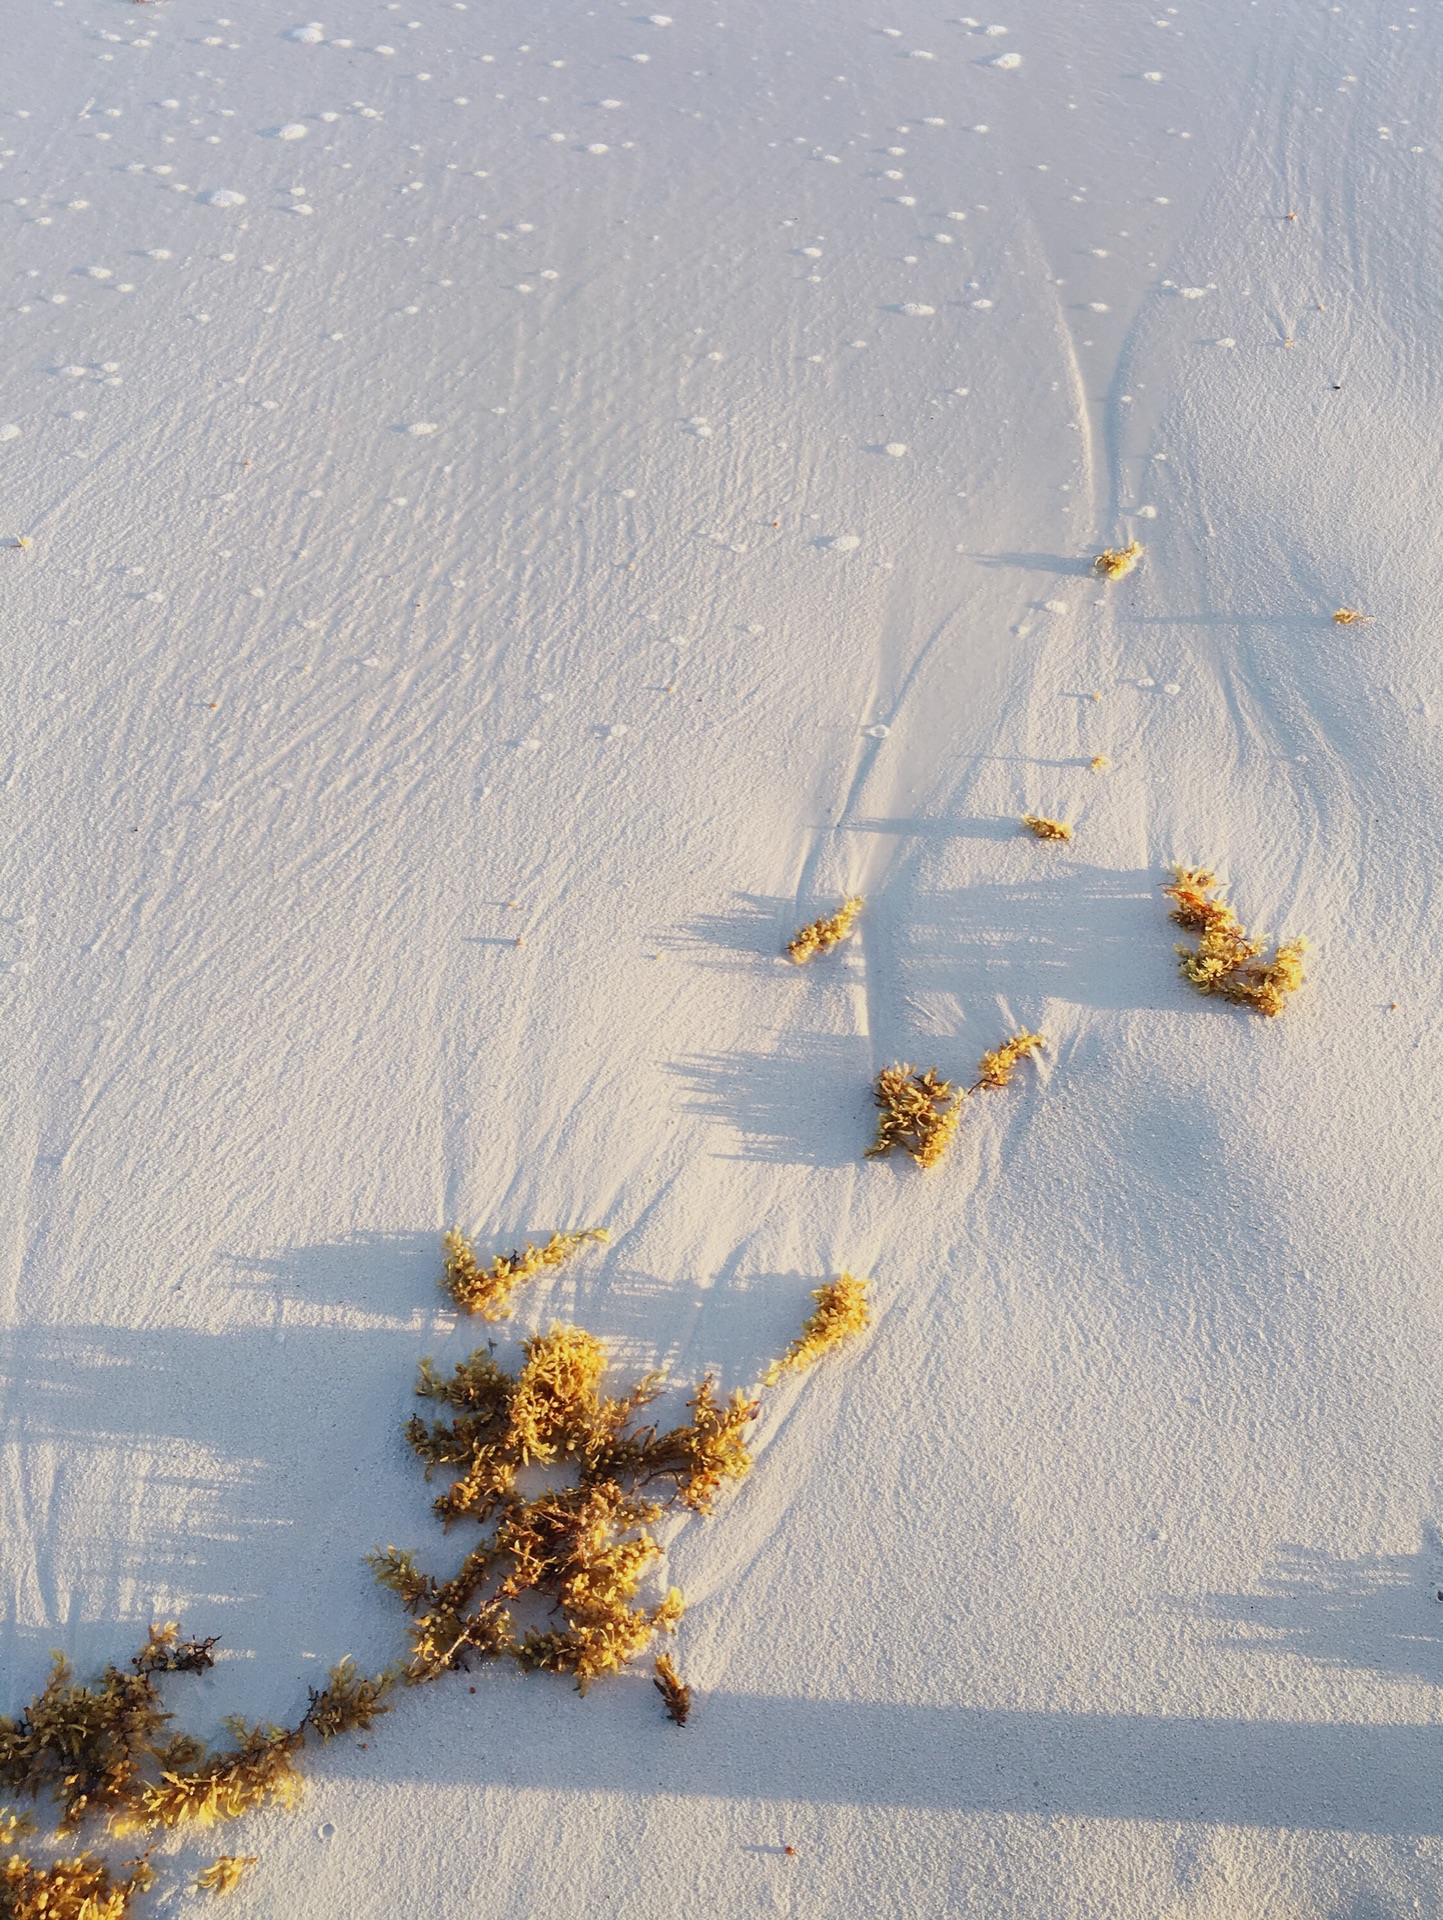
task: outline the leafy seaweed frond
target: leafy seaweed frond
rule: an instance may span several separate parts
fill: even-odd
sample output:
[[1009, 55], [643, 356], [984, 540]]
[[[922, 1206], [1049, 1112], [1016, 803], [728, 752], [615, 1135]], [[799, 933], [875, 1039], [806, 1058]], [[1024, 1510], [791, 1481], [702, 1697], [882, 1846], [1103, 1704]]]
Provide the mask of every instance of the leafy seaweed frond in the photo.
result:
[[916, 1073], [908, 1063], [881, 1069], [874, 1088], [874, 1100], [879, 1110], [876, 1136], [865, 1157], [883, 1157], [899, 1146], [923, 1167], [932, 1167], [941, 1159], [959, 1124], [962, 1094], [932, 1069]]
[[257, 1864], [257, 1856], [220, 1855], [198, 1875], [195, 1884], [198, 1891], [224, 1896], [236, 1889], [250, 1869]]
[[773, 1385], [786, 1370], [809, 1368], [825, 1353], [868, 1326], [867, 1292], [868, 1282], [844, 1271], [837, 1280], [825, 1284], [812, 1294], [818, 1306], [804, 1323], [800, 1334], [783, 1356], [772, 1364], [764, 1378], [767, 1385]]
[[900, 1146], [924, 1169], [938, 1164], [959, 1127], [964, 1101], [983, 1089], [1006, 1087], [1018, 1062], [1044, 1045], [1043, 1036], [1022, 1031], [984, 1055], [979, 1065], [979, 1078], [970, 1088], [958, 1089], [930, 1069], [920, 1074], [905, 1063], [880, 1070], [874, 1089], [874, 1100], [879, 1110], [876, 1138], [865, 1151], [866, 1157], [882, 1157]]
[[435, 1590], [431, 1577], [417, 1567], [413, 1552], [388, 1546], [373, 1550], [366, 1558], [378, 1582], [397, 1594], [408, 1612], [416, 1612]]
[[413, 1685], [437, 1678], [445, 1672], [468, 1667], [473, 1659], [489, 1659], [516, 1652], [516, 1643], [509, 1611], [493, 1599], [469, 1611], [440, 1604], [414, 1621], [411, 1628], [411, 1659], [403, 1674], [407, 1684]]
[[370, 1679], [358, 1671], [352, 1658], [346, 1656], [330, 1670], [326, 1687], [321, 1690], [309, 1688], [309, 1704], [300, 1724], [302, 1730], [313, 1732], [325, 1743], [340, 1735], [369, 1729], [377, 1718], [391, 1710], [386, 1698], [400, 1677], [399, 1668], [390, 1668]]
[[206, 1826], [237, 1817], [273, 1800], [289, 1807], [299, 1798], [302, 1784], [293, 1759], [304, 1739], [302, 1731], [263, 1723], [252, 1727], [236, 1716], [225, 1721], [235, 1745], [219, 1752], [194, 1754], [192, 1742], [184, 1742], [190, 1752], [164, 1751], [160, 1780], [143, 1784], [113, 1821], [116, 1832], [197, 1824]]
[[510, 1316], [512, 1295], [517, 1285], [549, 1267], [558, 1266], [588, 1241], [606, 1242], [610, 1236], [601, 1228], [555, 1233], [544, 1246], [526, 1242], [523, 1250], [496, 1257], [488, 1268], [477, 1262], [473, 1243], [456, 1227], [443, 1236], [444, 1268], [441, 1285], [460, 1309], [493, 1321]]
[[1044, 1036], [1023, 1030], [1013, 1035], [998, 1048], [985, 1052], [979, 1063], [979, 1078], [975, 1089], [999, 1089], [1009, 1085], [1018, 1062], [1045, 1046]]
[[607, 1367], [602, 1342], [582, 1329], [555, 1323], [546, 1334], [537, 1334], [521, 1344], [526, 1359], [511, 1400], [507, 1442], [522, 1464], [549, 1462], [579, 1437], [579, 1429], [589, 1427], [591, 1414], [602, 1405], [595, 1390]]
[[710, 1375], [699, 1383], [689, 1403], [693, 1419], [653, 1439], [648, 1449], [645, 1479], [672, 1478], [682, 1503], [700, 1513], [710, 1513], [725, 1482], [745, 1478], [753, 1463], [745, 1441], [746, 1431], [759, 1412], [759, 1401], [735, 1389], [725, 1402], [719, 1401]]
[[818, 954], [826, 952], [844, 940], [865, 903], [862, 896], [849, 896], [834, 915], [820, 918], [798, 929], [787, 947], [788, 956], [796, 964], [804, 964]]

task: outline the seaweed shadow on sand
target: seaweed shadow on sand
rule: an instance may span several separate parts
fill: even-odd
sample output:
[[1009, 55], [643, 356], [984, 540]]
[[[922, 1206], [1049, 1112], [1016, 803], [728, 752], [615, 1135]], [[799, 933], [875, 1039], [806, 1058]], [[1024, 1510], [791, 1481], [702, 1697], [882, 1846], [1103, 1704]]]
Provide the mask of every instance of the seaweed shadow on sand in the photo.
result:
[[1294, 1543], [1278, 1547], [1255, 1593], [1213, 1594], [1190, 1609], [1207, 1619], [1228, 1624], [1220, 1643], [1231, 1651], [1252, 1655], [1288, 1653], [1334, 1668], [1365, 1669], [1439, 1686], [1443, 1681], [1443, 1540], [1436, 1527], [1429, 1526], [1417, 1552], [1344, 1558]]
[[785, 1034], [773, 1053], [723, 1053], [688, 1056], [670, 1064], [686, 1090], [685, 1107], [727, 1128], [734, 1142], [731, 1153], [722, 1150], [720, 1158], [822, 1167], [853, 1164], [872, 1126], [869, 1086], [875, 1068], [866, 1036], [808, 1032]]
[[1157, 936], [1157, 875], [1149, 869], [1119, 871], [1082, 864], [1063, 854], [1055, 871], [1039, 871], [1017, 880], [992, 880], [953, 890], [919, 891], [906, 912], [906, 934], [887, 957], [907, 995], [972, 1009], [991, 994], [1022, 998], [1030, 1008], [1045, 997], [1074, 1004], [1116, 1010], [1155, 1009], [1182, 1004], [1167, 943]]
[[732, 907], [723, 913], [700, 915], [671, 932], [662, 943], [665, 951], [702, 966], [751, 973], [770, 967], [783, 956], [800, 918], [807, 917], [796, 899], [737, 892]]

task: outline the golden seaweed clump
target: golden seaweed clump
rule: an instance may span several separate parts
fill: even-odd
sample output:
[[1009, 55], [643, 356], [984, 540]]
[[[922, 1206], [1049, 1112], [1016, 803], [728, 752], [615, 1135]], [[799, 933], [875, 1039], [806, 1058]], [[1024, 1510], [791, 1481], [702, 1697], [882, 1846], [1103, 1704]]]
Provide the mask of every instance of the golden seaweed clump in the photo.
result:
[[1089, 763], [1089, 770], [1096, 772], [1108, 771], [1113, 763], [1107, 755], [1100, 753], [1092, 758]]
[[1248, 934], [1222, 895], [1222, 886], [1210, 870], [1177, 864], [1171, 870], [1171, 880], [1162, 891], [1176, 902], [1170, 916], [1177, 925], [1199, 936], [1197, 947], [1177, 946], [1180, 974], [1202, 994], [1217, 995], [1271, 1018], [1279, 1014], [1303, 980], [1303, 958], [1309, 944], [1303, 937], [1279, 945], [1271, 962], [1259, 964], [1267, 943]]
[[1145, 548], [1135, 539], [1124, 548], [1105, 549], [1094, 557], [1093, 569], [1105, 579], [1113, 580], [1121, 579], [1135, 569], [1143, 554]]
[[664, 1651], [655, 1658], [653, 1684], [661, 1695], [668, 1717], [679, 1726], [685, 1726], [690, 1711], [691, 1689], [683, 1682], [671, 1658]]
[[984, 1055], [979, 1063], [979, 1079], [968, 1088], [957, 1090], [930, 1069], [919, 1075], [904, 1063], [879, 1072], [873, 1097], [880, 1110], [876, 1139], [865, 1151], [867, 1157], [882, 1157], [899, 1145], [925, 1168], [937, 1164], [958, 1128], [964, 1101], [984, 1089], [1006, 1087], [1018, 1062], [1043, 1046], [1043, 1036], [1022, 1031]]
[[866, 1294], [869, 1282], [844, 1271], [837, 1280], [826, 1283], [811, 1295], [818, 1304], [784, 1355], [772, 1363], [764, 1377], [764, 1384], [773, 1386], [786, 1370], [808, 1368], [825, 1353], [869, 1326]]
[[1348, 625], [1372, 622], [1373, 617], [1350, 607], [1344, 606], [1335, 611], [1331, 617], [1335, 624]]
[[[710, 1514], [723, 1487], [750, 1472], [747, 1433], [760, 1407], [755, 1393], [720, 1396], [710, 1376], [700, 1381], [687, 1405], [688, 1418], [667, 1429], [639, 1417], [661, 1390], [661, 1375], [648, 1373], [624, 1393], [608, 1394], [603, 1343], [581, 1328], [555, 1324], [521, 1343], [522, 1364], [511, 1372], [487, 1349], [477, 1350], [444, 1377], [428, 1359], [420, 1365], [416, 1394], [443, 1411], [443, 1418], [410, 1420], [405, 1435], [429, 1475], [445, 1470], [451, 1481], [431, 1504], [445, 1527], [468, 1521], [486, 1530], [447, 1580], [421, 1569], [412, 1553], [392, 1546], [375, 1549], [369, 1559], [378, 1582], [396, 1594], [409, 1617], [410, 1658], [398, 1677], [416, 1685], [477, 1661], [508, 1657], [526, 1668], [571, 1675], [580, 1691], [644, 1653], [658, 1633], [673, 1632], [683, 1613], [683, 1595], [673, 1586], [653, 1605], [639, 1603], [640, 1587], [662, 1552], [652, 1529], [664, 1512], [679, 1505]], [[866, 1323], [865, 1284], [846, 1274], [816, 1292], [817, 1308], [788, 1353], [766, 1376], [805, 1364]], [[366, 1682], [343, 1660], [301, 1724], [300, 1732], [351, 1731], [382, 1710], [392, 1673]], [[663, 1655], [657, 1679], [673, 1718], [683, 1719], [691, 1696]], [[551, 1623], [521, 1630], [514, 1608], [549, 1610]], [[521, 1471], [553, 1473], [545, 1490], [522, 1492]]]
[[[739, 1392], [721, 1402], [709, 1378], [700, 1382], [689, 1405], [691, 1419], [663, 1432], [636, 1419], [660, 1390], [659, 1375], [648, 1375], [621, 1396], [604, 1392], [605, 1352], [598, 1339], [579, 1328], [556, 1325], [522, 1343], [523, 1366], [513, 1375], [480, 1350], [444, 1378], [423, 1362], [416, 1392], [450, 1410], [451, 1419], [410, 1421], [406, 1436], [429, 1472], [449, 1468], [456, 1476], [432, 1507], [445, 1526], [469, 1519], [492, 1530], [444, 1583], [418, 1569], [413, 1555], [389, 1547], [370, 1556], [378, 1580], [396, 1593], [411, 1616], [411, 1658], [403, 1676], [413, 1684], [474, 1660], [508, 1655], [527, 1667], [572, 1674], [581, 1690], [642, 1652], [657, 1631], [670, 1631], [681, 1615], [681, 1596], [673, 1589], [653, 1608], [634, 1605], [643, 1578], [660, 1551], [649, 1528], [673, 1502], [709, 1512], [722, 1486], [750, 1470], [745, 1434], [758, 1406]], [[517, 1638], [511, 1605], [528, 1594], [546, 1599], [561, 1624]], [[521, 1468], [560, 1468], [571, 1480], [528, 1499], [516, 1490]]]
[[834, 916], [821, 918], [798, 929], [787, 948], [788, 955], [793, 962], [800, 965], [840, 944], [846, 937], [865, 903], [862, 896], [849, 896]]
[[1066, 823], [1043, 816], [1024, 815], [1021, 822], [1038, 840], [1063, 842], [1072, 840], [1073, 832], [1071, 826]]
[[126, 1672], [109, 1665], [94, 1688], [77, 1683], [68, 1661], [57, 1652], [45, 1686], [16, 1720], [0, 1716], [0, 1787], [33, 1798], [47, 1791], [60, 1809], [59, 1828], [62, 1834], [73, 1833], [91, 1813], [118, 1814], [143, 1787], [143, 1769], [168, 1719], [150, 1670]]
[[924, 1169], [938, 1164], [957, 1129], [963, 1095], [931, 1068], [919, 1073], [904, 1063], [880, 1070], [872, 1096], [879, 1110], [876, 1136], [864, 1157], [881, 1158], [900, 1146]]
[[1003, 1088], [1009, 1085], [1018, 1062], [1044, 1047], [1045, 1041], [1042, 1035], [1023, 1031], [1014, 1035], [996, 1049], [985, 1052], [979, 1063], [979, 1079], [974, 1090]]
[[38, 1867], [21, 1855], [13, 1854], [0, 1867], [0, 1915], [5, 1920], [122, 1920], [130, 1912], [132, 1899], [153, 1884], [154, 1873], [144, 1861], [130, 1862], [117, 1879], [105, 1864], [87, 1855], [53, 1861], [48, 1867]]
[[477, 1263], [473, 1244], [456, 1227], [443, 1236], [444, 1268], [441, 1286], [464, 1312], [494, 1321], [511, 1315], [511, 1295], [518, 1285], [547, 1268], [558, 1266], [590, 1239], [604, 1243], [610, 1238], [603, 1228], [570, 1233], [556, 1232], [543, 1247], [526, 1241], [524, 1250], [496, 1257], [488, 1268]]
[[257, 1856], [222, 1855], [199, 1874], [195, 1883], [197, 1890], [223, 1896], [235, 1890], [247, 1873], [257, 1862]]

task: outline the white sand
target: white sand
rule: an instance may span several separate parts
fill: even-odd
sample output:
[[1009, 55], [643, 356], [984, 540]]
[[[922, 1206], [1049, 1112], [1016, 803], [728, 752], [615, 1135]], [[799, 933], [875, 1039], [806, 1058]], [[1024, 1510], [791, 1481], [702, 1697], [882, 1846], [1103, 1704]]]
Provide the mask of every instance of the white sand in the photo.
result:
[[[5, 642], [0, 670], [6, 1302], [3, 1522], [6, 1704], [33, 1692], [56, 1645], [90, 1669], [175, 1612], [230, 1656], [171, 1695], [187, 1724], [297, 1713], [325, 1663], [394, 1657], [401, 1619], [360, 1562], [378, 1540], [454, 1565], [400, 1436], [418, 1355], [461, 1356], [480, 1336], [439, 1309], [437, 1234], [458, 1219], [494, 1249], [559, 1226], [608, 1225], [614, 1242], [528, 1294], [504, 1338], [571, 1316], [612, 1341], [622, 1368], [751, 1382], [840, 1265], [874, 1275], [878, 1321], [866, 1343], [768, 1400], [754, 1475], [712, 1520], [668, 1529], [694, 1720], [671, 1729], [641, 1667], [579, 1700], [564, 1682], [493, 1670], [408, 1695], [367, 1744], [330, 1750], [299, 1813], [252, 1819], [219, 1843], [263, 1858], [232, 1910], [286, 1920], [635, 1920], [697, 1914], [1056, 1920], [1366, 1920], [1443, 1908], [1439, 1090], [1439, 14], [1433, 5], [1029, 3], [972, 24], [925, 0], [709, 0], [666, 17], [603, 1], [335, 6], [315, 28], [271, 0], [219, 17], [188, 0], [33, 4], [6, 35], [0, 489]], [[1218, 863], [1250, 925], [1314, 938], [1310, 984], [1276, 1023], [1189, 994], [1156, 885], [1171, 858]], [[1046, 1031], [1046, 1063], [974, 1110], [944, 1171], [863, 1164], [872, 1074], [901, 1057], [959, 1076], [1016, 1023]], [[853, 889], [869, 898], [855, 941], [803, 973], [775, 959], [791, 929]], [[1138, 536], [1141, 571], [1103, 590], [1086, 556]], [[1040, 847], [1014, 826], [1023, 810], [1069, 817], [1071, 846]]]

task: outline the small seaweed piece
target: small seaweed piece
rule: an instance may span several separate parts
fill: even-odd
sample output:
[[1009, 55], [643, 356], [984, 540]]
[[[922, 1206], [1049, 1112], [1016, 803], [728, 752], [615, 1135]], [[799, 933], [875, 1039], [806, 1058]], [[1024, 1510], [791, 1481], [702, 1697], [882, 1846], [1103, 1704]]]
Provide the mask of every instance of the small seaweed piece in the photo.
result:
[[443, 1236], [444, 1270], [440, 1284], [460, 1309], [492, 1321], [508, 1317], [512, 1311], [510, 1297], [517, 1285], [549, 1267], [557, 1266], [590, 1239], [605, 1243], [610, 1235], [600, 1227], [573, 1233], [556, 1232], [543, 1247], [527, 1241], [523, 1250], [496, 1257], [488, 1269], [477, 1262], [473, 1243], [457, 1227]]
[[373, 1550], [366, 1558], [378, 1583], [398, 1594], [407, 1612], [415, 1614], [435, 1590], [432, 1578], [418, 1568], [412, 1551], [389, 1546]]
[[689, 1404], [692, 1420], [658, 1437], [647, 1451], [645, 1478], [673, 1477], [683, 1503], [699, 1513], [710, 1513], [725, 1482], [744, 1478], [754, 1463], [745, 1443], [744, 1433], [759, 1411], [758, 1403], [736, 1388], [724, 1403], [718, 1400], [710, 1375], [699, 1383]]
[[1023, 815], [1021, 822], [1037, 839], [1044, 841], [1070, 841], [1073, 836], [1073, 829], [1069, 824], [1045, 816], [1031, 815]]
[[340, 1735], [359, 1730], [368, 1730], [377, 1718], [391, 1710], [385, 1699], [399, 1678], [399, 1669], [388, 1669], [371, 1679], [358, 1672], [351, 1656], [346, 1656], [329, 1671], [327, 1686], [323, 1690], [309, 1689], [309, 1704], [300, 1724], [301, 1729], [312, 1731], [325, 1743]]
[[213, 1649], [219, 1642], [219, 1635], [197, 1640], [181, 1640], [178, 1622], [150, 1626], [146, 1643], [131, 1660], [131, 1666], [137, 1674], [169, 1673], [174, 1672], [203, 1673], [215, 1665]]
[[1374, 617], [1350, 607], [1344, 606], [1336, 610], [1331, 617], [1333, 622], [1340, 625], [1348, 625], [1372, 622]]
[[1105, 549], [1096, 555], [1093, 561], [1093, 568], [1099, 575], [1109, 580], [1121, 579], [1134, 570], [1143, 555], [1144, 547], [1134, 539], [1125, 548]]
[[1304, 979], [1303, 960], [1309, 943], [1302, 937], [1278, 945], [1271, 963], [1258, 964], [1267, 943], [1248, 934], [1223, 896], [1224, 889], [1210, 869], [1175, 864], [1162, 891], [1176, 903], [1169, 916], [1179, 926], [1200, 936], [1197, 947], [1176, 946], [1181, 976], [1203, 994], [1219, 996], [1271, 1018], [1279, 1014]]
[[1096, 772], [1103, 772], [1109, 770], [1113, 764], [1107, 754], [1099, 753], [1092, 758], [1089, 763], [1089, 770]]
[[197, 1890], [223, 1896], [235, 1890], [250, 1869], [257, 1864], [257, 1856], [220, 1855], [198, 1875], [195, 1885]]
[[862, 896], [848, 896], [834, 916], [821, 918], [799, 928], [787, 947], [787, 954], [796, 965], [804, 964], [818, 954], [826, 952], [844, 940], [865, 903]]
[[691, 1690], [682, 1680], [670, 1656], [663, 1651], [655, 1657], [653, 1684], [661, 1695], [669, 1718], [679, 1726], [685, 1726], [689, 1715], [691, 1702]]
[[869, 1282], [844, 1271], [837, 1280], [829, 1282], [813, 1292], [817, 1307], [804, 1323], [801, 1332], [782, 1357], [772, 1363], [764, 1377], [764, 1384], [773, 1386], [786, 1370], [807, 1368], [835, 1346], [865, 1329], [869, 1323], [866, 1295]]
[[998, 1048], [984, 1053], [979, 1063], [979, 1079], [970, 1092], [986, 1089], [1000, 1089], [1010, 1084], [1015, 1068], [1020, 1061], [1041, 1049], [1046, 1044], [1043, 1035], [1022, 1031], [1012, 1036]]

